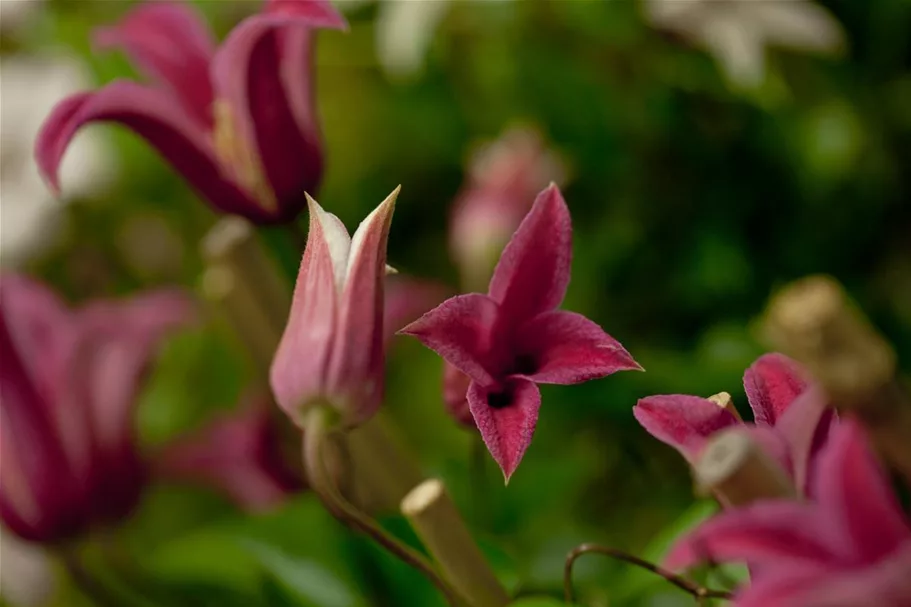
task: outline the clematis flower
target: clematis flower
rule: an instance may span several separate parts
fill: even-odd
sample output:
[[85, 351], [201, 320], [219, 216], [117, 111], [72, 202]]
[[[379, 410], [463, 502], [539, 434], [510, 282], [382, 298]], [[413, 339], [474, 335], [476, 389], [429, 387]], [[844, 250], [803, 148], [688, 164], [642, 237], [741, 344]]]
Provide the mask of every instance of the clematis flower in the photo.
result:
[[[771, 353], [758, 358], [744, 373], [744, 386], [756, 422], [747, 425], [753, 438], [791, 474], [797, 487], [802, 489], [807, 486], [811, 469], [810, 463], [825, 443], [835, 416], [819, 390], [808, 382], [806, 373], [796, 362], [781, 354]], [[736, 412], [725, 408], [707, 399], [685, 395], [658, 395], [641, 399], [632, 412], [641, 425], [653, 436], [677, 450], [691, 463], [697, 458], [708, 437], [726, 427], [743, 424]]]
[[537, 197], [532, 208], [503, 252], [489, 285], [488, 294], [472, 293], [451, 298], [401, 331], [413, 335], [471, 379], [467, 393], [470, 412], [491, 454], [501, 468], [507, 482], [520, 462], [531, 440], [536, 424], [541, 400], [537, 383], [574, 384], [609, 375], [617, 371], [641, 369], [625, 349], [595, 323], [579, 314], [558, 310], [569, 284], [571, 255], [571, 222], [568, 208], [556, 185], [552, 184]]
[[486, 284], [503, 249], [533, 204], [537, 193], [551, 182], [562, 183], [564, 171], [560, 159], [548, 149], [540, 134], [532, 129], [514, 128], [507, 131], [496, 140], [486, 144], [475, 152], [469, 163], [467, 181], [454, 203], [450, 220], [449, 245], [452, 257], [460, 272], [463, 286], [473, 290]]
[[48, 289], [22, 276], [4, 275], [0, 292], [0, 351], [3, 357], [0, 375], [2, 425], [0, 429], [0, 516], [8, 528], [26, 540], [45, 542], [63, 541], [96, 525], [114, 523], [128, 514], [138, 499], [146, 480], [146, 469], [132, 437], [132, 409], [159, 340], [169, 330], [188, 321], [191, 302], [182, 294], [170, 290], [151, 293], [123, 302], [97, 302], [71, 312]]
[[40, 170], [52, 189], [59, 192], [58, 168], [72, 138], [83, 126], [97, 122], [114, 122], [126, 127], [147, 141], [218, 211], [241, 215], [259, 224], [292, 220], [305, 205], [304, 191], [315, 191], [322, 174], [323, 161], [312, 79], [314, 28], [346, 28], [346, 23], [327, 0], [269, 0], [262, 14], [248, 18], [235, 28], [219, 49], [206, 25], [188, 5], [166, 2], [141, 3], [116, 26], [98, 31], [94, 42], [102, 48], [122, 47], [154, 84], [148, 85], [118, 80], [96, 91], [75, 94], [61, 101], [49, 115], [36, 141], [35, 155]]
[[209, 486], [226, 496], [244, 510], [255, 513], [272, 509], [283, 502], [288, 496], [305, 488], [302, 470], [294, 470], [288, 465], [281, 447], [279, 432], [270, 416], [271, 399], [260, 397], [247, 399], [238, 411], [220, 416], [198, 430], [167, 445], [156, 460], [156, 474], [162, 479]]
[[384, 362], [384, 287], [386, 268], [386, 246], [396, 198], [400, 188], [395, 189], [360, 225], [351, 238], [336, 215], [325, 212], [316, 201], [308, 197], [310, 210], [310, 228], [294, 292], [288, 321], [270, 370], [271, 385], [278, 404], [296, 423], [302, 426], [307, 409], [328, 404], [340, 413], [343, 424], [353, 426], [365, 421], [376, 411], [382, 397]]
[[706, 522], [676, 543], [667, 556], [667, 565], [673, 569], [684, 568], [711, 557], [712, 562], [746, 561], [756, 565], [762, 573], [738, 591], [734, 602], [737, 607], [853, 607], [859, 605], [902, 607], [911, 603], [911, 523], [903, 513], [886, 477], [867, 445], [861, 429], [853, 420], [838, 425], [817, 461], [818, 469], [811, 489], [812, 501], [805, 503], [777, 500], [761, 502], [743, 509], [727, 511]]

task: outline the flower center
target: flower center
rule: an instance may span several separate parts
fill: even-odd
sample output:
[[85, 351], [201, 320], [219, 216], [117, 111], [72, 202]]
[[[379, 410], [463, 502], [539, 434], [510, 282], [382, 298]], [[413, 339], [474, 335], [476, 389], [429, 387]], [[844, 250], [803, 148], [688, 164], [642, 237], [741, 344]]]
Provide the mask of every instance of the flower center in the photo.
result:
[[487, 400], [488, 404], [491, 408], [498, 409], [504, 408], [510, 405], [513, 400], [511, 391], [505, 390], [501, 392], [488, 393]]
[[509, 374], [512, 375], [531, 375], [538, 371], [538, 364], [536, 359], [533, 355], [527, 354], [520, 354], [513, 359], [512, 365]]

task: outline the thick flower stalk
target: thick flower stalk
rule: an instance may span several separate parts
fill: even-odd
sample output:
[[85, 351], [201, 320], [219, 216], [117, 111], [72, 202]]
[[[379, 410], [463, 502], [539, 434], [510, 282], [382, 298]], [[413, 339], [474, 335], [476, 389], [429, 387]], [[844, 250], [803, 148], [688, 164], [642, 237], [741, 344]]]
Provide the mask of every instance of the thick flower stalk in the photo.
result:
[[60, 102], [47, 119], [37, 139], [35, 151], [38, 167], [52, 188], [59, 191], [58, 168], [71, 140], [83, 126], [97, 122], [114, 122], [128, 128], [152, 145], [217, 211], [241, 215], [259, 224], [293, 220], [305, 205], [305, 191], [315, 192], [323, 172], [323, 154], [315, 104], [313, 74], [314, 30], [318, 28], [345, 29], [346, 23], [327, 0], [267, 0], [262, 13], [243, 20], [218, 48], [205, 22], [186, 4], [154, 1], [137, 6], [118, 25], [98, 31], [94, 39], [99, 48], [122, 47], [153, 84], [119, 80], [92, 92], [79, 93]]
[[489, 285], [488, 294], [472, 293], [451, 298], [401, 331], [414, 336], [471, 379], [467, 392], [470, 412], [491, 454], [500, 466], [507, 481], [516, 469], [530, 443], [536, 425], [541, 399], [537, 384], [574, 384], [606, 376], [618, 371], [641, 369], [621, 344], [584, 316], [558, 309], [565, 295], [570, 278], [572, 228], [569, 211], [556, 185], [552, 184], [538, 196], [532, 208], [503, 252]]
[[804, 503], [782, 500], [760, 502], [746, 508], [727, 511], [708, 521], [681, 539], [672, 547], [666, 562], [670, 568], [684, 568], [702, 561], [723, 562], [737, 561], [748, 562], [756, 573], [751, 582], [738, 590], [734, 603], [738, 607], [851, 607], [859, 605], [902, 607], [911, 603], [911, 521], [904, 515], [887, 477], [867, 445], [862, 429], [852, 419], [838, 425], [816, 463], [817, 469], [810, 491], [811, 501]]
[[293, 296], [288, 322], [272, 363], [270, 374], [271, 385], [278, 404], [302, 428], [309, 409], [327, 406], [335, 410], [345, 426], [355, 426], [372, 416], [380, 404], [384, 382], [384, 285], [386, 270], [386, 246], [396, 198], [399, 192], [398, 188], [360, 224], [352, 238], [337, 217], [323, 210], [315, 200], [310, 199], [310, 229]]
[[293, 469], [285, 457], [279, 429], [270, 415], [271, 399], [261, 396], [245, 399], [239, 410], [217, 417], [201, 428], [168, 444], [155, 460], [155, 474], [161, 479], [196, 485], [207, 486], [224, 495], [242, 509], [249, 512], [267, 511], [281, 504], [287, 497], [304, 489], [306, 485], [302, 468]]
[[799, 489], [803, 490], [809, 482], [812, 461], [826, 441], [835, 416], [820, 391], [808, 381], [808, 375], [796, 362], [781, 354], [774, 353], [761, 356], [745, 372], [743, 382], [754, 417], [754, 423], [744, 424], [734, 409], [726, 408], [711, 400], [690, 395], [658, 395], [641, 399], [634, 408], [634, 416], [650, 434], [677, 450], [691, 463], [696, 460], [710, 436], [725, 428], [744, 425], [752, 438], [791, 475]]
[[160, 338], [169, 330], [186, 322], [191, 311], [189, 300], [182, 294], [170, 291], [153, 292], [124, 302], [95, 302], [82, 309], [70, 312], [48, 289], [21, 276], [4, 275], [0, 292], [0, 351], [3, 357], [0, 375], [2, 425], [0, 431], [0, 516], [7, 527], [28, 541], [55, 542], [71, 539], [97, 525], [113, 524], [131, 512], [146, 482], [146, 469], [133, 438], [133, 407]]

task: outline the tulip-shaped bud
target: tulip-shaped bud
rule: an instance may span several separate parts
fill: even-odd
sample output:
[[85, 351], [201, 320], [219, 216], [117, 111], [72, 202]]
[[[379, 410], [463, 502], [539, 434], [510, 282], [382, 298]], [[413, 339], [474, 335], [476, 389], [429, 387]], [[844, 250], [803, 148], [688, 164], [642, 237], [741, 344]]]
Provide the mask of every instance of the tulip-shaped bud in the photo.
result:
[[379, 406], [383, 388], [384, 352], [384, 285], [386, 270], [386, 247], [398, 187], [359, 226], [351, 238], [338, 217], [323, 210], [317, 202], [309, 197], [310, 225], [308, 238], [297, 279], [287, 325], [273, 361], [270, 374], [271, 384], [277, 403], [299, 425], [303, 426], [306, 411], [313, 406], [329, 406], [339, 413], [344, 424], [350, 426], [357, 425], [371, 416]]
[[156, 292], [124, 302], [97, 302], [77, 311], [67, 310], [51, 291], [21, 276], [3, 276], [0, 292], [0, 381], [2, 424], [0, 428], [0, 516], [8, 528], [26, 540], [41, 542], [65, 541], [95, 526], [114, 523], [126, 516], [138, 501], [146, 480], [146, 467], [132, 435], [133, 408], [159, 339], [170, 329], [186, 321], [190, 312], [189, 299], [176, 292]]
[[210, 205], [223, 212], [241, 215], [257, 223], [283, 222], [295, 218], [305, 204], [304, 191], [315, 191], [323, 173], [322, 145], [315, 105], [313, 67], [315, 30], [321, 28], [345, 29], [348, 25], [327, 0], [268, 0], [262, 14], [251, 16], [236, 27], [220, 47], [203, 21], [189, 5], [167, 2], [147, 2], [132, 10], [118, 25], [97, 31], [94, 42], [101, 48], [121, 47], [151, 81], [150, 85], [118, 80], [94, 92], [82, 92], [61, 101], [47, 119], [37, 139], [35, 153], [40, 171], [54, 190], [59, 189], [58, 169], [71, 140], [83, 126], [98, 122], [113, 122], [128, 128], [155, 148]]
[[548, 149], [538, 132], [526, 129], [512, 129], [503, 134], [499, 139], [480, 148], [472, 157], [468, 170], [468, 180], [454, 203], [451, 217], [449, 238], [451, 255], [461, 274], [463, 286], [471, 290], [484, 288], [503, 249], [530, 209], [537, 194], [551, 182], [562, 183], [564, 170], [558, 157]]

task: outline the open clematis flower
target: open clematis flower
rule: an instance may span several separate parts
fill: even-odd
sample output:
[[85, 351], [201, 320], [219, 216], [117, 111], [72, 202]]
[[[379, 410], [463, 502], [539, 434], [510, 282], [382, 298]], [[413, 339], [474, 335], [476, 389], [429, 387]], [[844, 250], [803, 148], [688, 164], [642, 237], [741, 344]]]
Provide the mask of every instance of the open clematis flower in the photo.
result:
[[854, 607], [860, 605], [902, 607], [911, 603], [911, 523], [903, 513], [886, 477], [867, 445], [861, 428], [853, 420], [838, 425], [817, 461], [818, 468], [811, 490], [812, 501], [807, 503], [778, 500], [760, 502], [743, 509], [727, 511], [706, 522], [676, 542], [667, 556], [666, 563], [671, 569], [684, 568], [705, 560], [716, 562], [747, 561], [762, 573], [736, 593], [736, 607]]
[[155, 462], [155, 474], [162, 479], [208, 486], [223, 494], [245, 511], [256, 513], [269, 510], [279, 505], [290, 495], [300, 491], [306, 486], [302, 470], [293, 470], [285, 459], [278, 430], [270, 416], [271, 399], [260, 396], [246, 400], [238, 411], [220, 416], [198, 430], [167, 445]]
[[384, 364], [384, 286], [386, 270], [386, 246], [396, 198], [400, 188], [396, 188], [360, 225], [352, 238], [336, 215], [325, 212], [315, 200], [309, 198], [310, 228], [294, 292], [288, 322], [270, 369], [270, 382], [278, 405], [299, 425], [303, 426], [305, 414], [310, 407], [328, 405], [340, 413], [344, 425], [353, 426], [366, 420], [376, 411], [382, 397]]
[[[756, 422], [747, 425], [752, 437], [792, 475], [798, 488], [804, 490], [808, 485], [812, 460], [825, 443], [836, 414], [829, 408], [822, 393], [808, 381], [806, 372], [792, 359], [777, 353], [770, 353], [759, 358], [744, 373], [744, 386]], [[708, 399], [686, 395], [658, 395], [641, 399], [634, 408], [634, 416], [650, 434], [678, 450], [690, 463], [696, 459], [709, 436], [724, 428], [744, 423], [733, 408], [725, 408]]]
[[304, 191], [315, 191], [322, 176], [323, 158], [314, 98], [312, 67], [315, 28], [345, 29], [346, 23], [327, 0], [267, 0], [263, 13], [248, 18], [235, 28], [219, 49], [201, 18], [187, 5], [169, 2], [148, 2], [131, 11], [118, 25], [98, 31], [95, 42], [100, 48], [122, 47], [154, 84], [148, 85], [118, 80], [96, 91], [79, 93], [61, 101], [47, 119], [36, 141], [35, 155], [41, 173], [54, 190], [59, 190], [58, 169], [71, 140], [84, 125], [97, 122], [114, 122], [129, 128], [155, 148], [213, 207], [221, 211], [241, 215], [257, 223], [283, 222], [295, 218], [305, 204]]
[[579, 314], [558, 310], [570, 281], [571, 247], [571, 223], [569, 211], [557, 186], [552, 184], [543, 191], [503, 252], [490, 283], [487, 295], [474, 293], [453, 297], [402, 330], [406, 334], [413, 335], [471, 379], [467, 393], [470, 412], [491, 454], [502, 469], [507, 482], [520, 462], [531, 440], [536, 424], [541, 400], [537, 383], [574, 384], [609, 375], [617, 371], [641, 369], [625, 349], [595, 323]]
[[116, 522], [128, 514], [137, 501], [146, 481], [146, 469], [133, 438], [131, 414], [157, 343], [167, 331], [186, 322], [192, 309], [188, 297], [174, 291], [153, 292], [124, 302], [96, 302], [76, 311], [69, 311], [48, 289], [24, 277], [4, 274], [0, 294], [0, 377], [2, 425], [0, 429], [0, 515], [7, 527], [25, 539], [38, 542], [60, 542], [87, 531], [92, 526]]

